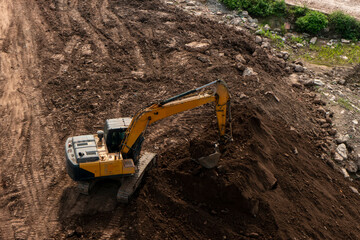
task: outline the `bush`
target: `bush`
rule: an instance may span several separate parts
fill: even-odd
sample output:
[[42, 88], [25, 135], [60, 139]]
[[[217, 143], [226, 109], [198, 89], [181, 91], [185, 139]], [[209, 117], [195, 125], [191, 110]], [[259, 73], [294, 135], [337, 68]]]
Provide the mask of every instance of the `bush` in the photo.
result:
[[285, 0], [283, 0], [277, 1], [279, 0], [272, 2], [273, 13], [278, 16], [282, 16], [286, 14], [286, 9], [287, 9], [286, 7]]
[[241, 1], [239, 0], [221, 0], [225, 5], [231, 9], [237, 9], [241, 8]]
[[[265, 17], [273, 14], [273, 9], [270, 0], [249, 0], [251, 1], [246, 0], [242, 2], [248, 2], [245, 4], [243, 5], [247, 6], [247, 9], [246, 9], [251, 15]], [[248, 4], [249, 1], [250, 4]]]
[[220, 0], [231, 9], [240, 9], [248, 11], [251, 15], [255, 16], [266, 17], [274, 14], [279, 15], [284, 15], [286, 11], [286, 5], [284, 0]]
[[306, 15], [309, 11], [309, 10], [306, 6], [302, 7], [294, 6], [296, 7], [291, 7], [289, 10], [289, 15], [294, 19], [299, 19], [297, 18], [302, 17]]
[[307, 32], [312, 34], [316, 34], [322, 30], [327, 26], [328, 22], [326, 15], [322, 13], [315, 11], [308, 11], [305, 16], [298, 18], [296, 22], [296, 25], [299, 30], [303, 32]]
[[341, 35], [341, 37], [348, 39], [360, 39], [360, 22], [355, 19], [355, 18], [348, 15], [340, 11], [336, 11], [329, 16], [329, 25], [333, 31], [334, 30], [337, 33]]

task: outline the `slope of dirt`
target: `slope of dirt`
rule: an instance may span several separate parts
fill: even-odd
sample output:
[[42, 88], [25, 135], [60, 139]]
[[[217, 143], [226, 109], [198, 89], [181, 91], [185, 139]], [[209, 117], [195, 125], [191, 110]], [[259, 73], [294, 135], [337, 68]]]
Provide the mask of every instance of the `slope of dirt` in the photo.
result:
[[[4, 22], [7, 38], [2, 43], [2, 53], [9, 58], [24, 76], [10, 75], [13, 65], [7, 65], [10, 72], [0, 83], [2, 91], [10, 94], [2, 94], [1, 111], [7, 114], [0, 124], [2, 133], [14, 132], [10, 142], [2, 142], [0, 153], [5, 160], [1, 167], [0, 238], [7, 239], [43, 238], [128, 239], [186, 239], [246, 239], [250, 238], [269, 239], [357, 239], [360, 235], [358, 206], [360, 197], [351, 191], [347, 182], [326, 164], [326, 129], [319, 129], [315, 120], [320, 114], [311, 103], [311, 96], [290, 85], [283, 70], [286, 63], [269, 55], [253, 42], [254, 37], [242, 32], [206, 19], [187, 15], [179, 9], [156, 0], [114, 0], [34, 1], [16, 0], [6, 8], [13, 13], [26, 11], [28, 18], [10, 16], [8, 25]], [[209, 105], [165, 119], [149, 127], [143, 150], [159, 153], [158, 166], [147, 174], [144, 182], [131, 203], [125, 206], [115, 202], [117, 183], [106, 181], [98, 183], [89, 197], [77, 193], [75, 185], [66, 174], [62, 161], [63, 142], [68, 136], [91, 133], [102, 128], [105, 119], [131, 115], [153, 102], [205, 84], [216, 79], [222, 79], [227, 82], [232, 95], [233, 133], [234, 140], [221, 148], [222, 154], [219, 166], [215, 169], [205, 170], [191, 160], [192, 143], [199, 141], [217, 142], [216, 120], [213, 106]], [[20, 61], [22, 48], [29, 49], [24, 54], [32, 58], [25, 65]], [[194, 42], [202, 42], [207, 48], [195, 49], [185, 45]], [[251, 67], [258, 75], [242, 76], [245, 67]], [[18, 43], [13, 39], [19, 39], [32, 44], [26, 48], [22, 42]], [[14, 79], [20, 82], [13, 88]], [[15, 174], [15, 166], [21, 170]]]

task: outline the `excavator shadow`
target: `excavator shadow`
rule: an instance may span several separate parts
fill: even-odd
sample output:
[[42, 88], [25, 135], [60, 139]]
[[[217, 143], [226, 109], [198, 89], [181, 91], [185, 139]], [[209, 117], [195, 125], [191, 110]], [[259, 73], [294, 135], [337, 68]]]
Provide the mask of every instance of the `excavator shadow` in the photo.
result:
[[59, 214], [59, 219], [65, 220], [71, 218], [75, 216], [90, 215], [94, 215], [94, 214], [112, 211], [116, 208], [117, 204], [117, 200], [116, 196], [121, 182], [109, 179], [104, 179], [96, 182], [88, 195], [81, 194], [76, 186], [72, 186], [64, 189], [60, 202]]

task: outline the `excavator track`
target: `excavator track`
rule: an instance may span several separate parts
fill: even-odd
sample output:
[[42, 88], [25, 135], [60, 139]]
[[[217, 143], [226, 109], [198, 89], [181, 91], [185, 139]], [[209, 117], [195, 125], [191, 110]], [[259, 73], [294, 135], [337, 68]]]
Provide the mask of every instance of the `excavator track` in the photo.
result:
[[146, 171], [153, 167], [156, 163], [156, 155], [155, 153], [151, 153], [145, 152], [141, 158], [140, 157], [136, 172], [133, 176], [125, 178], [124, 179], [120, 187], [117, 194], [117, 198], [118, 202], [124, 203], [128, 203], [131, 197], [138, 187]]

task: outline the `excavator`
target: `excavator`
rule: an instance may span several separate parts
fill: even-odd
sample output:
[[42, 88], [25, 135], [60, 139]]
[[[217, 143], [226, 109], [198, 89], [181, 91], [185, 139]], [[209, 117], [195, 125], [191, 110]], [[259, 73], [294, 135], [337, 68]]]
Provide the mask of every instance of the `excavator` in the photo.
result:
[[[127, 203], [132, 195], [136, 190], [142, 180], [144, 173], [156, 163], [156, 154], [145, 152], [140, 158], [141, 147], [144, 140], [144, 133], [148, 126], [160, 120], [175, 114], [186, 111], [211, 102], [215, 102], [215, 109], [218, 125], [220, 138], [220, 142], [225, 142], [227, 139], [231, 139], [231, 124], [230, 95], [226, 83], [221, 80], [217, 80], [203, 86], [193, 89], [170, 98], [151, 105], [137, 112], [133, 118], [127, 117], [105, 120], [104, 131], [100, 130], [95, 134], [70, 137], [65, 141], [66, 165], [67, 173], [73, 180], [78, 182], [78, 187], [81, 193], [88, 194], [95, 183], [100, 179], [109, 178], [120, 180], [121, 184], [117, 194], [117, 201]], [[215, 167], [220, 157], [218, 146], [213, 154], [194, 160], [204, 167], [209, 168]], [[227, 117], [230, 124], [230, 134], [226, 134], [225, 130]], [[216, 84], [216, 91], [203, 91], [203, 89]]]

